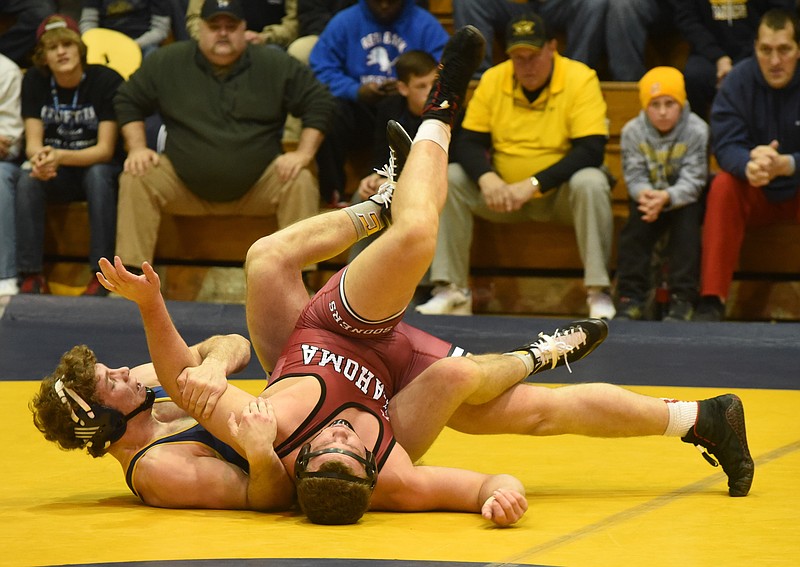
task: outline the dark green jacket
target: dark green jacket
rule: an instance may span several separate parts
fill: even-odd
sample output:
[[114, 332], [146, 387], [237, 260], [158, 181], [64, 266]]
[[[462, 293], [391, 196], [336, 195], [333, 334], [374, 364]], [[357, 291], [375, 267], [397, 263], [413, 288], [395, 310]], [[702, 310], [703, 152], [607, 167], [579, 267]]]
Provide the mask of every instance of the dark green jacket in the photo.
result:
[[210, 201], [228, 201], [237, 199], [247, 192], [282, 150], [282, 132], [287, 113], [300, 117], [304, 126], [327, 131], [334, 107], [334, 99], [308, 68], [275, 47], [249, 45], [241, 58], [224, 78], [215, 77], [212, 66], [199, 51], [195, 41], [183, 41], [160, 48], [145, 59], [142, 65], [118, 91], [114, 104], [120, 126], [145, 119], [156, 111], [160, 113], [167, 130], [165, 153], [188, 188], [200, 197]]

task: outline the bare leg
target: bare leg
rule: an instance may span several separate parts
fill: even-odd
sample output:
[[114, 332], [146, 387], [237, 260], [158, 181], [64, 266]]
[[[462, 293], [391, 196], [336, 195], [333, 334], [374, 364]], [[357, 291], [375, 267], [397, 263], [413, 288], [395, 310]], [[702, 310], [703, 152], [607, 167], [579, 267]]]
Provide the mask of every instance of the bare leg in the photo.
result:
[[394, 315], [402, 311], [411, 299], [419, 282], [425, 273], [432, 259], [435, 248], [439, 217], [446, 196], [447, 184], [446, 178], [447, 154], [439, 145], [428, 140], [420, 140], [414, 143], [394, 193], [392, 208], [393, 223], [381, 237], [355, 258], [348, 268], [344, 285], [348, 302], [357, 314], [365, 319], [377, 321]]
[[[396, 438], [414, 460], [423, 455], [460, 407], [473, 407], [468, 404], [482, 404], [497, 397], [528, 376], [525, 364], [519, 358], [502, 355], [490, 354], [464, 358], [448, 358], [437, 361], [423, 372], [391, 399], [389, 406], [389, 411]], [[474, 407], [484, 408], [483, 404]]]
[[669, 420], [668, 408], [664, 400], [635, 393], [614, 385], [602, 383], [590, 383], [551, 388], [524, 384], [514, 386], [492, 401], [476, 406], [462, 405], [454, 414], [448, 425], [456, 430], [473, 434], [490, 434], [509, 433], [542, 436], [566, 434], [575, 434], [594, 437], [628, 437], [664, 434]]
[[397, 314], [405, 309], [434, 255], [440, 214], [444, 205], [447, 191], [447, 155], [451, 126], [465, 96], [470, 79], [483, 57], [485, 41], [476, 28], [466, 27], [456, 32], [444, 48], [439, 67], [439, 74], [429, 94], [422, 115], [422, 122], [395, 189], [392, 206], [393, 224], [384, 234], [352, 262], [344, 279], [344, 290], [349, 304], [360, 317], [373, 321], [379, 321]]
[[516, 358], [502, 355], [483, 355], [475, 357], [443, 359], [430, 366], [391, 400], [389, 410], [396, 438], [413, 459], [421, 458], [445, 426], [470, 434], [520, 434], [541, 436], [565, 434], [576, 434], [594, 437], [626, 437], [664, 434], [669, 420], [667, 405], [663, 400], [638, 394], [610, 384], [598, 383], [549, 388], [519, 383], [527, 374], [524, 364]]
[[249, 334], [256, 353], [263, 368], [268, 372], [273, 369], [283, 347], [294, 328], [300, 313], [310, 298], [300, 275], [304, 266], [331, 258], [344, 251], [356, 241], [357, 235], [353, 222], [344, 210], [339, 210], [309, 218], [256, 241], [248, 251], [245, 269], [247, 287], [246, 298], [246, 315]]

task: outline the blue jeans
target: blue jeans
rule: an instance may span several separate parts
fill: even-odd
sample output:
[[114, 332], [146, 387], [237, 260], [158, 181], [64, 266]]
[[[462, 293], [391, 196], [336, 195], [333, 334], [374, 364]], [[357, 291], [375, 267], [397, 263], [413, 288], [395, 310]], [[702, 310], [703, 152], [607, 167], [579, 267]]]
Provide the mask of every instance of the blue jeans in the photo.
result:
[[0, 34], [0, 53], [2, 53], [22, 67], [27, 67], [30, 63], [28, 58], [36, 44], [36, 31], [42, 20], [47, 16], [56, 12], [56, 3], [52, 0], [4, 0], [0, 5], [0, 13], [14, 16], [16, 19], [13, 25], [2, 34]]
[[102, 163], [83, 168], [75, 167], [60, 167], [54, 180], [44, 181], [31, 177], [24, 171], [17, 184], [17, 239], [18, 267], [20, 273], [38, 273], [42, 272], [46, 207], [48, 201], [57, 202], [88, 201], [90, 232], [90, 269], [97, 270], [100, 257], [113, 258], [115, 247], [117, 210], [118, 178], [123, 166], [117, 163]]
[[20, 171], [17, 164], [5, 161], [0, 161], [0, 280], [17, 276], [15, 221], [15, 188]]
[[503, 38], [509, 21], [515, 16], [528, 12], [538, 12], [544, 20], [549, 32], [558, 31], [566, 33], [566, 48], [563, 55], [597, 69], [603, 53], [607, 53], [609, 68], [614, 81], [638, 81], [645, 72], [644, 52], [649, 27], [658, 21], [669, 21], [665, 10], [657, 0], [530, 0], [526, 4], [508, 0], [455, 0], [453, 4], [453, 16], [456, 29], [468, 24], [476, 26], [483, 34], [487, 41], [486, 56], [476, 76], [480, 75], [493, 64], [492, 48], [495, 36]]
[[708, 122], [710, 118], [710, 111], [717, 89], [717, 69], [715, 63], [700, 55], [690, 53], [683, 69], [687, 97], [691, 110], [699, 116]]
[[663, 5], [668, 3], [655, 0], [609, 0], [605, 26], [605, 42], [609, 68], [613, 81], [639, 81], [646, 71], [645, 62], [645, 48], [649, 29], [657, 22], [672, 22]]
[[538, 12], [551, 31], [566, 31], [567, 39], [566, 56], [595, 67], [603, 50], [597, 46], [603, 44], [605, 13], [609, 0], [533, 0], [526, 3], [521, 3], [510, 0], [455, 0], [453, 6], [454, 28], [459, 29], [465, 25], [470, 24], [478, 28], [487, 40], [485, 59], [476, 74], [477, 77], [494, 64], [492, 50], [495, 37], [504, 38], [509, 21], [518, 15], [531, 12]]

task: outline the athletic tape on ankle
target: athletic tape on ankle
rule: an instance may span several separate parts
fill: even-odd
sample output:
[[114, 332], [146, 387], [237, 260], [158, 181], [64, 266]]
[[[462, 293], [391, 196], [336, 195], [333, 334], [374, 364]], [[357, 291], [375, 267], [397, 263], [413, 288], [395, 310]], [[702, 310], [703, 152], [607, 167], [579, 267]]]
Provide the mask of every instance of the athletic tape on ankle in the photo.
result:
[[516, 357], [522, 361], [525, 365], [527, 370], [527, 374], [529, 375], [533, 372], [534, 368], [534, 364], [532, 355], [526, 351], [514, 351], [510, 352], [504, 353], [504, 355], [512, 356]]
[[433, 142], [442, 147], [445, 152], [449, 154], [449, 148], [451, 136], [451, 130], [450, 126], [438, 120], [432, 119], [427, 119], [422, 122], [413, 141], [412, 145], [422, 140], [428, 140]]

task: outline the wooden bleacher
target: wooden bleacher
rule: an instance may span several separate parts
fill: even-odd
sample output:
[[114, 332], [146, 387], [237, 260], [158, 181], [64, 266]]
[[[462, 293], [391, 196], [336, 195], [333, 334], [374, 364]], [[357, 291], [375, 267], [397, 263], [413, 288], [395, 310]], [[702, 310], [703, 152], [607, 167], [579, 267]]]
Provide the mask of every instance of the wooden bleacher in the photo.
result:
[[[476, 313], [507, 313], [570, 316], [580, 315], [585, 311], [581, 264], [572, 228], [551, 223], [495, 224], [476, 219], [471, 268]], [[177, 217], [164, 215], [156, 251], [156, 263], [163, 279], [166, 297], [170, 299], [241, 301], [241, 281], [229, 290], [202, 292], [210, 275], [221, 267], [240, 269], [250, 243], [275, 230], [274, 218], [242, 217]], [[748, 233], [742, 252], [739, 271], [732, 289], [729, 316], [741, 320], [800, 319], [800, 227], [793, 225], [777, 225]], [[74, 286], [84, 285], [89, 276], [86, 259], [88, 248], [88, 219], [85, 203], [50, 205], [46, 228], [47, 273], [50, 279]], [[606, 163], [618, 181], [612, 191], [615, 231], [617, 238], [627, 216], [627, 192], [622, 175], [619, 137], [622, 126], [639, 111], [638, 94], [634, 84], [603, 82], [602, 87], [608, 106], [610, 137], [606, 153]], [[321, 281], [345, 261], [344, 255], [323, 266], [319, 276]]]

